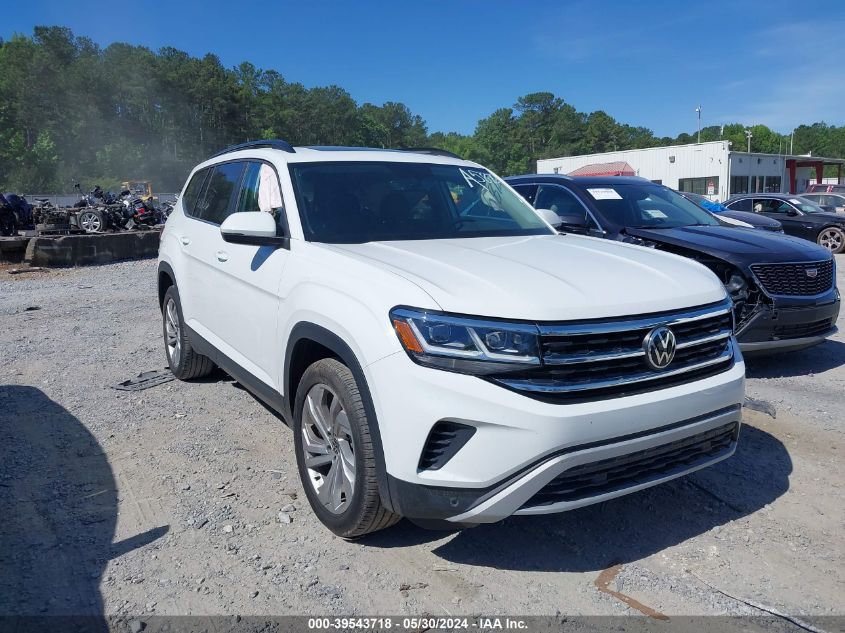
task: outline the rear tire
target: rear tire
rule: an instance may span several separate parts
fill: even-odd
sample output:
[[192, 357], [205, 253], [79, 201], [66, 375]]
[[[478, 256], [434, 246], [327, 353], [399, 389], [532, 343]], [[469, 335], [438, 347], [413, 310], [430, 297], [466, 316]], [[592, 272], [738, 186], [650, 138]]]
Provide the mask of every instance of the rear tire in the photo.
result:
[[163, 328], [165, 351], [169, 367], [176, 378], [183, 380], [188, 380], [207, 376], [215, 367], [213, 362], [207, 357], [196, 352], [188, 340], [177, 287], [173, 285], [166, 290], [162, 306]]
[[822, 229], [819, 233], [817, 239], [817, 243], [821, 246], [827, 249], [834, 254], [841, 254], [845, 249], [845, 231], [837, 227], [830, 226]]
[[382, 505], [377, 482], [378, 465], [375, 458], [370, 426], [357, 383], [351, 371], [338, 360], [327, 358], [313, 363], [305, 372], [299, 384], [294, 409], [294, 437], [296, 458], [302, 484], [312, 509], [320, 521], [334, 533], [344, 538], [355, 538], [389, 527], [402, 519]]

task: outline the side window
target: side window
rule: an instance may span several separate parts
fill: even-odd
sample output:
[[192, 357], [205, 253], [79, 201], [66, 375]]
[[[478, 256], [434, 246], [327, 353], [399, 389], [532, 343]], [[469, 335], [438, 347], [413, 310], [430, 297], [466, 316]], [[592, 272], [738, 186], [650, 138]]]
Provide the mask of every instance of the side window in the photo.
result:
[[560, 215], [580, 216], [585, 218], [586, 226], [587, 230], [600, 230], [600, 228], [596, 223], [585, 207], [577, 198], [573, 193], [559, 186], [553, 185], [540, 185], [538, 188], [534, 205], [538, 209], [549, 209]]
[[582, 204], [578, 201], [572, 193], [560, 187], [552, 185], [540, 185], [536, 196], [535, 207], [539, 209], [549, 209], [560, 215], [582, 215], [586, 216], [586, 210]]
[[514, 190], [518, 193], [527, 201], [531, 204], [534, 205], [537, 189], [537, 185], [523, 184], [518, 185], [513, 185]]
[[789, 204], [784, 201], [777, 199], [759, 198], [755, 198], [753, 202], [753, 208], [754, 212], [777, 213], [786, 213], [791, 208]]
[[233, 162], [215, 166], [209, 176], [202, 202], [197, 205], [196, 214], [202, 219], [220, 225], [233, 210], [233, 194], [237, 189], [245, 164], [241, 162]]
[[193, 216], [195, 212], [196, 205], [209, 171], [208, 167], [196, 172], [188, 184], [182, 197], [182, 201], [183, 209], [186, 215]]
[[248, 162], [244, 174], [236, 206], [236, 212], [254, 212], [259, 211], [269, 213], [274, 216], [277, 226], [282, 230], [281, 234], [285, 234], [287, 224], [283, 199], [278, 177], [276, 171], [266, 163]]
[[746, 198], [725, 205], [730, 209], [737, 211], [744, 211], [748, 212], [752, 211], [752, 199]]

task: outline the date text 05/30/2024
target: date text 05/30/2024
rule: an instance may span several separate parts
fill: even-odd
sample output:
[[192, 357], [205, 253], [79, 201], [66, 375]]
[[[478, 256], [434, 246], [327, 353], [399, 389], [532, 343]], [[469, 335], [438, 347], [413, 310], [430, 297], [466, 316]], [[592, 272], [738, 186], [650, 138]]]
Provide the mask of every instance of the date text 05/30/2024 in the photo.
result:
[[391, 629], [415, 631], [440, 630], [448, 631], [455, 630], [473, 630], [484, 631], [507, 630], [525, 630], [529, 627], [525, 620], [511, 617], [424, 617], [323, 617], [308, 618], [308, 630], [350, 630], [354, 629], [371, 630], [386, 630]]

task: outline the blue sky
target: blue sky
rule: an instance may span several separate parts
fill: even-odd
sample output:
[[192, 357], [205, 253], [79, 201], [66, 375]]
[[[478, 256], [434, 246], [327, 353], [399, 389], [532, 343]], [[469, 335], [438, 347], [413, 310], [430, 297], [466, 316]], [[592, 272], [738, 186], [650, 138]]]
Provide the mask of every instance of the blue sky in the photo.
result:
[[202, 2], [115, 0], [30, 0], [5, 7], [0, 35], [31, 34], [34, 24], [65, 25], [105, 46], [112, 41], [126, 41], [156, 49], [169, 44], [198, 56], [212, 51], [229, 67], [247, 59], [259, 67], [276, 69], [288, 79], [310, 86], [336, 84], [346, 88], [358, 102], [402, 101], [427, 121], [430, 130], [472, 132], [478, 119], [532, 91], [552, 91], [581, 111], [604, 110], [622, 122], [649, 127], [662, 136], [696, 129], [695, 107], [701, 104], [703, 126], [737, 121], [746, 124], [764, 123], [784, 133], [801, 123], [845, 124], [845, 1], [766, 0], [644, 2], [607, 0], [575, 1], [436, 0], [265, 2], [206, 0]]

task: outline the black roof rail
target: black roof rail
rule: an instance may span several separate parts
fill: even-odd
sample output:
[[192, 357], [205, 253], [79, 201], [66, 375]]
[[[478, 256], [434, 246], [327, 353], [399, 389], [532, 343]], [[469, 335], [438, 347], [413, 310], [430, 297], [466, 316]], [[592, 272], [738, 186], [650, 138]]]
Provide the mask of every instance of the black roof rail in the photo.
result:
[[419, 153], [453, 158], [463, 160], [463, 158], [454, 153], [444, 149], [423, 147], [421, 148], [401, 148], [401, 151]]
[[248, 149], [267, 148], [280, 150], [289, 153], [295, 153], [294, 148], [286, 141], [279, 139], [265, 139], [261, 140], [250, 141], [230, 146], [212, 155], [211, 158], [219, 156], [231, 152]]

